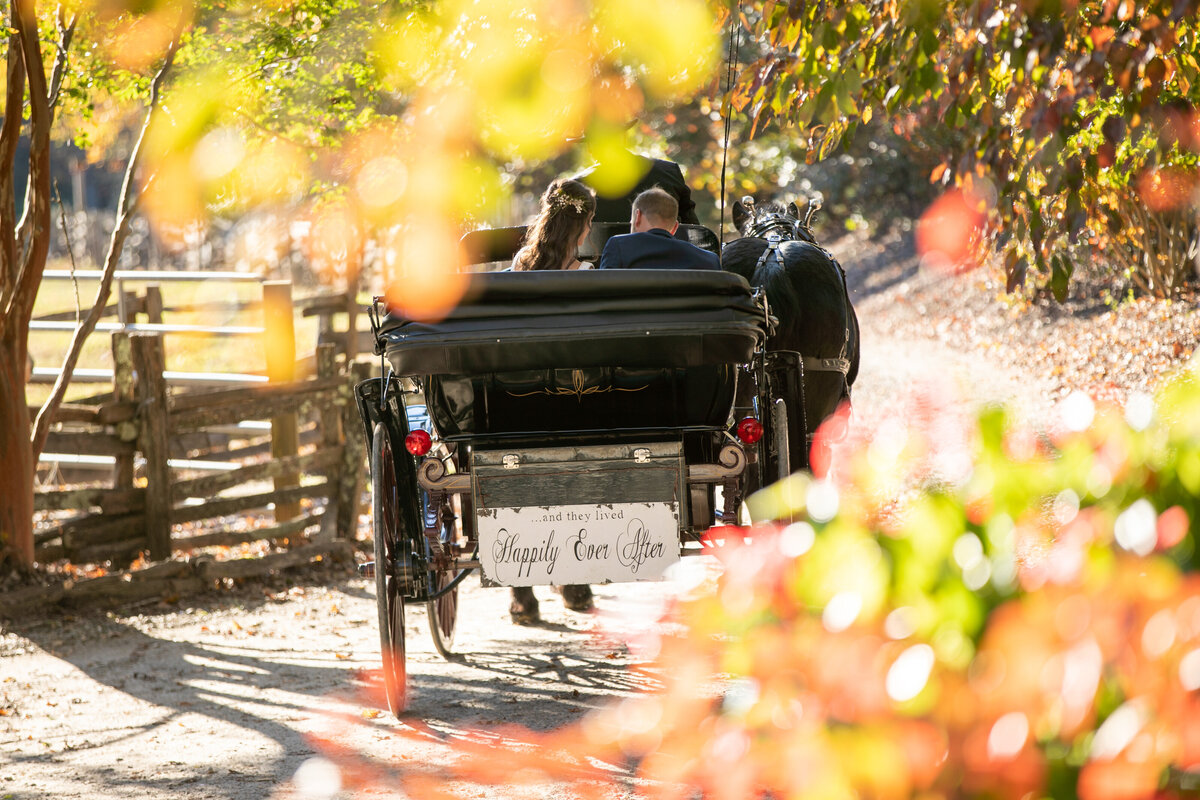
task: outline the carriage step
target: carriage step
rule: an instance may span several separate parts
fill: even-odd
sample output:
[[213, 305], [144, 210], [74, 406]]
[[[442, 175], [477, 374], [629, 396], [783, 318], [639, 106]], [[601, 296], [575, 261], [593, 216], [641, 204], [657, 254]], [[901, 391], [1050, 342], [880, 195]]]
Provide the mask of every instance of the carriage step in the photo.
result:
[[373, 578], [375, 575], [375, 564], [372, 560], [371, 562], [366, 562], [358, 565], [357, 569], [360, 575], [365, 578]]

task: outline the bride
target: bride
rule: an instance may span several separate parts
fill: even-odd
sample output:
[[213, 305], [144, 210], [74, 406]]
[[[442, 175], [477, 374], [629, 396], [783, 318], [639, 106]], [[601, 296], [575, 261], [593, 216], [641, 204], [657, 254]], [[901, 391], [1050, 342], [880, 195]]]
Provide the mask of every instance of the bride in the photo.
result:
[[[578, 260], [578, 250], [589, 234], [596, 207], [595, 195], [588, 187], [576, 180], [561, 178], [551, 183], [541, 198], [541, 210], [537, 219], [529, 226], [525, 244], [514, 257], [512, 267], [515, 271], [591, 269], [593, 265]], [[531, 587], [513, 587], [510, 615], [517, 624], [533, 624], [539, 620], [539, 604]], [[561, 586], [564, 605], [570, 610], [586, 612], [595, 607], [591, 587], [585, 584]]]
[[539, 217], [529, 226], [524, 246], [516, 253], [511, 266], [515, 271], [589, 269], [593, 265], [578, 260], [578, 250], [589, 234], [596, 207], [595, 196], [591, 189], [578, 181], [567, 178], [561, 178], [552, 182], [541, 197]]

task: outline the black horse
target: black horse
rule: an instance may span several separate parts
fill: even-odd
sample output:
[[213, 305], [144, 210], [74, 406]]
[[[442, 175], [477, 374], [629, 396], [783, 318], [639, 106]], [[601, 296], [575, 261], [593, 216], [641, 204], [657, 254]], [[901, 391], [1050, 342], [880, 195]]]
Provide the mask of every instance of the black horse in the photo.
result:
[[[791, 371], [798, 360], [803, 374], [803, 429], [808, 437], [804, 453], [793, 447], [790, 457], [792, 471], [808, 467], [813, 435], [821, 423], [835, 412], [841, 403], [850, 399], [850, 389], [858, 374], [860, 349], [858, 321], [848, 294], [844, 270], [832, 255], [818, 244], [809, 225], [819, 203], [811, 202], [803, 219], [794, 202], [784, 207], [776, 202], [756, 207], [752, 198], [746, 197], [732, 206], [733, 220], [742, 237], [723, 246], [722, 267], [745, 277], [752, 285], [764, 288], [770, 312], [779, 322], [767, 343], [767, 351], [793, 351], [800, 354], [800, 359], [776, 361], [784, 371]], [[797, 422], [790, 418], [789, 428]]]

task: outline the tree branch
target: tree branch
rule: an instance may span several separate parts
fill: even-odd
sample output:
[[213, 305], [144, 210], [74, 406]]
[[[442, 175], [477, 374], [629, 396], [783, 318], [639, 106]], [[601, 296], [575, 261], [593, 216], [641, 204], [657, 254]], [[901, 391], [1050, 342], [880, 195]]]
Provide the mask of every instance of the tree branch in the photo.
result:
[[64, 237], [65, 247], [71, 268], [71, 275], [75, 304], [75, 320], [77, 327], [81, 322], [81, 305], [79, 293], [79, 284], [77, 274], [77, 266], [72, 246], [70, 230], [63, 203], [56, 182], [54, 188], [55, 200], [59, 209], [59, 223]]
[[62, 85], [64, 81], [68, 64], [68, 53], [73, 37], [78, 19], [77, 15], [73, 15], [69, 21], [65, 20], [63, 9], [60, 5], [56, 26], [59, 36], [55, 61], [52, 71], [49, 100], [52, 115], [58, 104], [61, 94]]
[[[18, 263], [16, 240], [16, 214], [14, 172], [15, 156], [22, 129], [22, 113], [25, 81], [24, 66], [17, 35], [11, 34], [7, 54], [5, 113], [0, 131], [0, 306], [5, 312], [0, 324], [0, 340], [10, 336], [10, 306], [17, 287]], [[15, 22], [16, 10], [14, 5], [11, 16]]]
[[[16, 10], [13, 21], [20, 41], [27, 83], [30, 115], [30, 175], [25, 204], [25, 214], [17, 233], [19, 264], [14, 292], [6, 308], [6, 325], [19, 336], [26, 331], [48, 253], [51, 228], [50, 146], [52, 121], [45, 67], [43, 62], [34, 0], [11, 0]], [[18, 355], [24, 356], [24, 346]]]
[[120, 259], [131, 221], [139, 204], [140, 196], [135, 196], [135, 179], [141, 163], [146, 134], [160, 107], [162, 88], [179, 47], [180, 39], [178, 34], [166, 52], [163, 63], [153, 79], [145, 119], [128, 161], [117, 211], [117, 222], [111, 235], [96, 299], [87, 317], [76, 329], [59, 375], [50, 396], [39, 411], [34, 424], [31, 440], [35, 459], [39, 457], [44, 447], [52, 418], [62, 401], [86, 339], [92, 332], [103, 313], [108, 301], [115, 271]]
[[[68, 23], [65, 19], [61, 5], [55, 27], [60, 37], [55, 44], [56, 53], [49, 86], [46, 94], [47, 124], [52, 127], [55, 113], [68, 63], [68, 52], [76, 28], [77, 16], [73, 16]], [[34, 195], [34, 183], [35, 177], [31, 168], [27, 181], [25, 209], [16, 230], [14, 246], [18, 262], [23, 270], [35, 228], [49, 230], [51, 226], [49, 208], [41, 217], [37, 212], [38, 208], [29, 201]], [[44, 72], [40, 72], [41, 77], [44, 83]]]

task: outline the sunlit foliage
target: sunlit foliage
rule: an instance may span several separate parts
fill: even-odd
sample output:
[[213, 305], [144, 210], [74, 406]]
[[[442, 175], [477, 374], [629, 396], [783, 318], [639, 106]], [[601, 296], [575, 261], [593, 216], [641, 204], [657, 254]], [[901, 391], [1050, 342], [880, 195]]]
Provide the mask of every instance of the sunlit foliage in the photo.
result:
[[[710, 80], [717, 55], [717, 31], [710, 11], [701, 0], [684, 0], [648, 5], [615, 0], [593, 3], [457, 0], [379, 4], [348, 0], [299, 0], [279, 3], [219, 3], [193, 9], [165, 3], [179, 17], [188, 17], [175, 80], [163, 101], [164, 112], [149, 137], [144, 206], [161, 236], [170, 241], [201, 225], [211, 213], [234, 214], [262, 206], [291, 209], [306, 231], [306, 254], [328, 280], [356, 279], [368, 241], [382, 249], [390, 300], [417, 315], [438, 315], [456, 302], [465, 285], [458, 271], [467, 256], [456, 245], [465, 225], [495, 216], [507, 192], [504, 164], [536, 163], [560, 154], [585, 135], [607, 186], [628, 187], [639, 177], [625, 148], [625, 127], [651, 104], [688, 96]], [[152, 47], [158, 28], [141, 8], [120, 33]], [[108, 52], [112, 69], [123, 68], [143, 50], [123, 46]]]
[[[1113, 252], [1146, 291], [1168, 296], [1191, 271], [1188, 244], [1196, 229], [1181, 212], [1194, 211], [1197, 154], [1196, 123], [1200, 97], [1200, 46], [1195, 25], [1197, 4], [1188, 0], [1061, 0], [962, 2], [912, 0], [830, 3], [751, 0], [725, 4], [749, 33], [767, 45], [762, 54], [742, 69], [730, 97], [760, 127], [775, 121], [800, 127], [811, 159], [823, 158], [866, 122], [883, 114], [899, 134], [941, 148], [942, 164], [929, 175], [934, 182], [971, 193], [989, 224], [973, 236], [1001, 251], [1011, 288], [1022, 284], [1032, 267], [1039, 281], [1063, 298], [1076, 263]], [[1172, 250], [1166, 243], [1171, 237], [1183, 242]]]
[[[455, 244], [466, 226], [495, 218], [511, 183], [504, 168], [542, 162], [568, 150], [586, 135], [589, 155], [601, 163], [597, 179], [617, 192], [639, 179], [626, 145], [626, 128], [650, 106], [691, 96], [711, 81], [719, 50], [714, 16], [703, 0], [674, 0], [665, 3], [460, 0], [371, 3], [360, 0], [306, 0], [128, 4], [77, 0], [63, 14], [76, 14], [76, 46], [68, 59], [63, 91], [62, 130], [98, 158], [120, 156], [120, 131], [129, 123], [124, 109], [144, 98], [149, 73], [174, 41], [179, 47], [139, 176], [145, 210], [164, 244], [180, 244], [215, 213], [231, 216], [262, 208], [299, 222], [312, 263], [330, 282], [357, 278], [368, 241], [382, 252], [390, 299], [416, 314], [437, 315], [454, 303], [464, 288], [458, 270], [466, 257]], [[55, 23], [48, 6], [42, 23], [48, 38]]]

